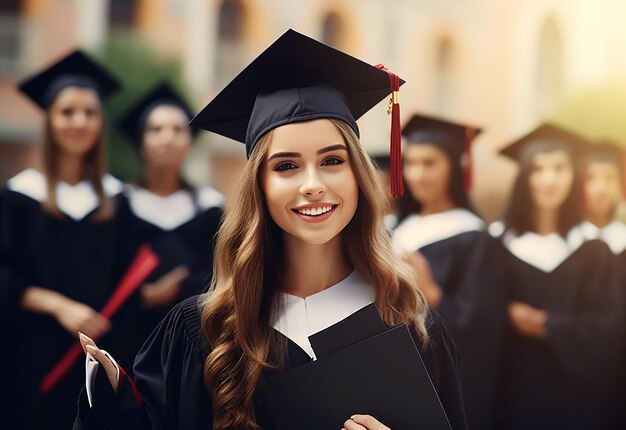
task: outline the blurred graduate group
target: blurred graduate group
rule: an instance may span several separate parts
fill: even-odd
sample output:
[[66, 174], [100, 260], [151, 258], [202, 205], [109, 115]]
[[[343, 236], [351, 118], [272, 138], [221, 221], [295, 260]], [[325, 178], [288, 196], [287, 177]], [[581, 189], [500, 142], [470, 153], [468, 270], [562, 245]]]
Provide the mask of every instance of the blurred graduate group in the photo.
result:
[[[402, 160], [378, 152], [369, 154], [386, 191], [400, 174], [405, 194], [395, 199], [389, 192], [385, 223], [395, 252], [409, 263], [433, 312], [440, 313], [459, 352], [463, 402], [469, 429], [623, 429], [626, 415], [626, 224], [620, 219], [626, 188], [626, 153], [622, 142], [591, 139], [547, 118], [503, 143], [498, 155], [519, 167], [502, 212], [487, 222], [477, 210], [470, 191], [477, 181], [496, 183], [502, 181], [499, 170], [481, 169], [473, 143], [487, 131], [483, 125], [429, 111], [402, 111]], [[173, 306], [189, 297], [207, 291], [212, 279], [214, 246], [228, 194], [186, 178], [183, 165], [203, 131], [187, 125], [196, 113], [175, 82], [162, 80], [127, 103], [112, 126], [129, 141], [141, 165], [139, 179], [123, 182], [108, 172], [107, 98], [127, 90], [105, 63], [78, 49], [44, 65], [18, 82], [19, 93], [43, 113], [38, 149], [42, 163], [19, 172], [4, 183], [0, 195], [0, 366], [3, 370], [0, 429], [63, 429], [72, 427], [77, 411], [77, 396], [85, 382], [84, 358], [77, 342], [78, 331], [87, 334], [129, 371], [141, 346]], [[412, 97], [400, 90], [400, 98]]]

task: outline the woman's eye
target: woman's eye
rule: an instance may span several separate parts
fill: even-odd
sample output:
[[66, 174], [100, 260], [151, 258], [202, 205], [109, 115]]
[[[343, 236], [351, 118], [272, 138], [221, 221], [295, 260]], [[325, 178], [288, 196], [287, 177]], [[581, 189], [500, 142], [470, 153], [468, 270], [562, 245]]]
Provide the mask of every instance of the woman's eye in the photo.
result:
[[71, 116], [73, 113], [73, 109], [68, 108], [61, 110], [62, 115], [67, 116]]
[[282, 172], [293, 169], [297, 167], [294, 163], [290, 162], [285, 162], [278, 164], [273, 170], [278, 172]]
[[325, 158], [322, 163], [322, 165], [340, 165], [344, 163], [346, 161], [345, 160], [337, 156], [331, 156], [326, 158]]

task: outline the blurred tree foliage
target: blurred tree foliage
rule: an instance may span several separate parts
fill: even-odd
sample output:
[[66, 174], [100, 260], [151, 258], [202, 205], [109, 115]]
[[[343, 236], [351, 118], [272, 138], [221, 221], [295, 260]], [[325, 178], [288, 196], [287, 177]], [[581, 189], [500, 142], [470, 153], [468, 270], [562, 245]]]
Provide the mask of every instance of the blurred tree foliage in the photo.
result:
[[121, 180], [129, 181], [137, 179], [141, 171], [138, 155], [131, 141], [122, 133], [118, 129], [117, 124], [121, 116], [130, 105], [160, 80], [167, 80], [184, 94], [181, 83], [181, 63], [177, 58], [163, 57], [154, 53], [147, 43], [135, 34], [124, 31], [114, 31], [110, 35], [105, 45], [93, 54], [121, 81], [123, 89], [106, 103], [107, 115], [107, 135], [109, 143], [109, 171]]
[[558, 123], [568, 127], [589, 138], [595, 140], [609, 139], [622, 145], [626, 145], [626, 80], [622, 78], [610, 80], [601, 85], [581, 90], [564, 99], [562, 103], [555, 111], [551, 119]]

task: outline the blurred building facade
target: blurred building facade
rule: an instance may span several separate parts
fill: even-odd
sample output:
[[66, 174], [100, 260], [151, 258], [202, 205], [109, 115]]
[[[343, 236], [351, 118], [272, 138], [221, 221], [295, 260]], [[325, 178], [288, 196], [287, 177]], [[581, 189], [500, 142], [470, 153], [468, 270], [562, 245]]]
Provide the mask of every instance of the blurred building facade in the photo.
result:
[[[36, 146], [41, 126], [41, 114], [15, 90], [15, 82], [77, 46], [93, 50], [104, 43], [111, 32], [119, 30], [140, 34], [156, 51], [181, 58], [185, 83], [198, 109], [217, 93], [238, 71], [288, 28], [293, 28], [372, 63], [383, 63], [407, 80], [400, 93], [403, 117], [415, 111], [435, 114], [485, 127], [475, 146], [476, 176], [474, 193], [480, 211], [489, 217], [497, 216], [515, 168], [495, 155], [498, 148], [548, 115], [564, 96], [582, 87], [594, 85], [626, 71], [626, 58], [620, 21], [626, 6], [618, 0], [384, 0], [0, 0], [0, 180], [36, 162]], [[188, 165], [190, 175], [200, 181], [209, 180], [228, 194], [243, 160], [243, 148], [205, 132], [198, 154]], [[388, 145], [389, 120], [385, 102], [359, 120], [365, 147], [372, 153], [383, 153]], [[209, 169], [203, 158], [209, 153], [214, 161]]]

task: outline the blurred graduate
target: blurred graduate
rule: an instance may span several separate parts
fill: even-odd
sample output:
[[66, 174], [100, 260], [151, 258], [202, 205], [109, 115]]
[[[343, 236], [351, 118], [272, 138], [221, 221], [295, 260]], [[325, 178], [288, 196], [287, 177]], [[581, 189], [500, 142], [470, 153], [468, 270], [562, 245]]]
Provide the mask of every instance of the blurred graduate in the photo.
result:
[[557, 428], [596, 429], [610, 428], [612, 401], [615, 395], [615, 380], [620, 368], [622, 338], [621, 317], [623, 299], [611, 250], [601, 240], [587, 240], [581, 227], [581, 186], [577, 165], [588, 142], [575, 134], [552, 124], [543, 124], [501, 150], [503, 154], [515, 160], [520, 167], [504, 222], [492, 225], [492, 232], [500, 237], [506, 251], [506, 272], [509, 277], [508, 310], [510, 332], [507, 338], [503, 372], [499, 429], [553, 429]]
[[505, 300], [502, 267], [498, 260], [501, 254], [497, 243], [487, 232], [485, 222], [473, 211], [468, 195], [468, 189], [471, 184], [471, 147], [474, 137], [481, 131], [476, 128], [428, 116], [414, 115], [403, 128], [406, 144], [403, 153], [403, 172], [408, 193], [399, 202], [399, 224], [393, 233], [392, 242], [395, 248], [406, 256], [417, 273], [421, 288], [431, 306], [441, 313], [461, 353], [463, 365], [463, 391], [469, 427], [475, 429], [487, 429], [492, 426], [498, 367], [500, 362], [505, 322]]
[[27, 169], [9, 180], [3, 192], [1, 254], [5, 256], [10, 278], [3, 305], [19, 313], [17, 323], [12, 327], [20, 342], [9, 347], [16, 357], [19, 385], [13, 394], [18, 400], [17, 427], [21, 429], [66, 429], [71, 426], [76, 409], [75, 395], [84, 382], [84, 371], [79, 362], [44, 393], [40, 385], [76, 341], [78, 330], [90, 333], [102, 343], [118, 350], [121, 363], [129, 360], [141, 343], [142, 334], [138, 328], [138, 313], [132, 311], [132, 300], [112, 322], [98, 312], [108, 300], [132, 258], [131, 217], [127, 202], [121, 193], [124, 185], [105, 171], [106, 154], [104, 100], [118, 90], [119, 84], [107, 71], [80, 51], [75, 51], [22, 83], [19, 89], [41, 108], [45, 116], [42, 141], [43, 170]]
[[167, 83], [163, 82], [156, 85], [130, 107], [122, 117], [120, 124], [121, 128], [133, 142], [143, 163], [143, 175], [136, 185], [130, 185], [126, 191], [134, 218], [135, 239], [139, 245], [147, 242], [160, 257], [159, 267], [152, 273], [140, 290], [142, 305], [146, 312], [143, 319], [148, 334], [152, 331], [173, 305], [183, 299], [202, 292], [209, 286], [212, 272], [214, 239], [218, 229], [222, 211], [223, 198], [220, 193], [208, 186], [194, 187], [183, 179], [182, 167], [196, 134], [187, 124], [191, 119], [191, 110], [180, 95]]

